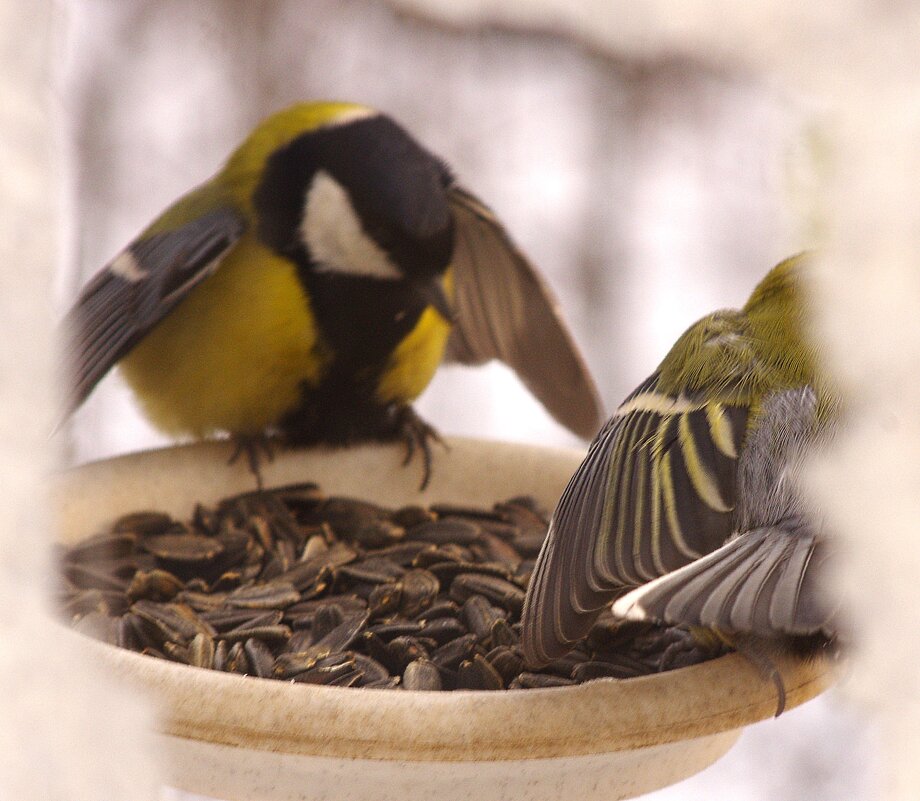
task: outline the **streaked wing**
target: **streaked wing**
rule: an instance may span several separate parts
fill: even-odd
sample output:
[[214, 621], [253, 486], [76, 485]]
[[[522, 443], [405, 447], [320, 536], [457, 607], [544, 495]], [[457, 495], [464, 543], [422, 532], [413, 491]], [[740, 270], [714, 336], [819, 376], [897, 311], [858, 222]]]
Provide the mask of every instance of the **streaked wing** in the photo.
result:
[[445, 359], [466, 364], [478, 364], [497, 358], [509, 365], [558, 422], [581, 436], [592, 437], [603, 419], [599, 396], [586, 364], [561, 316], [551, 291], [516, 247], [489, 209], [462, 188], [454, 186], [448, 191], [456, 226], [456, 242], [453, 263], [456, 318]]
[[699, 402], [661, 392], [656, 373], [627, 398], [592, 444], [585, 459], [571, 479], [558, 504], [532, 578], [523, 617], [523, 637], [527, 658], [535, 664], [556, 658], [587, 633], [602, 607], [632, 587], [674, 570], [720, 547], [731, 534], [736, 492], [737, 465], [747, 421], [748, 407]]
[[139, 238], [104, 267], [85, 288], [65, 320], [65, 356], [72, 380], [66, 413], [70, 413], [82, 403], [102, 377], [148, 332], [174, 308], [194, 287], [217, 269], [222, 258], [243, 233], [246, 224], [240, 213], [230, 208], [218, 208], [177, 229]]
[[672, 625], [680, 624], [716, 627], [727, 632], [751, 634], [762, 637], [775, 637], [781, 635], [802, 636], [831, 631], [833, 614], [830, 606], [819, 592], [820, 573], [826, 554], [826, 546], [811, 530], [799, 525], [776, 525], [746, 532], [705, 557], [630, 592], [614, 603], [615, 614], [634, 619], [653, 619]]

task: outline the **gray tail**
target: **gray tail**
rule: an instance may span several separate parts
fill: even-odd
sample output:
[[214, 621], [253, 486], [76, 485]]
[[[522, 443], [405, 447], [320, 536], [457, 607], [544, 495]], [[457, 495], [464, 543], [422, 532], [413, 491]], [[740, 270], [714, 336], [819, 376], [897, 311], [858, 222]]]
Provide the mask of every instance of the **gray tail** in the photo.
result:
[[833, 610], [821, 592], [819, 575], [827, 556], [826, 543], [797, 523], [754, 529], [732, 539], [712, 553], [627, 593], [614, 604], [613, 611], [617, 615], [634, 619], [651, 619], [674, 625], [700, 626], [770, 638], [785, 636], [797, 637], [818, 634], [833, 636]]

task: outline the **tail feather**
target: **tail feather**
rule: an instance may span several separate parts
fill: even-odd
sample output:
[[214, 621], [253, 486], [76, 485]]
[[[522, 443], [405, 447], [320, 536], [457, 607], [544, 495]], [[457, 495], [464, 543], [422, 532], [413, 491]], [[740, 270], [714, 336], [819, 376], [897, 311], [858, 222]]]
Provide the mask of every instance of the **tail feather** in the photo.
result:
[[[749, 571], [750, 553], [756, 544], [744, 542], [729, 553], [721, 554], [717, 551], [708, 557], [703, 557], [707, 564], [694, 571], [689, 571], [686, 577], [681, 582], [682, 586], [667, 587], [668, 582], [663, 582], [656, 591], [662, 601], [665, 601], [664, 614], [669, 617], [698, 619], [702, 621], [712, 612], [706, 608], [709, 604], [717, 609], [724, 605], [726, 596], [731, 596]], [[720, 554], [718, 558], [710, 558], [716, 554]]]
[[633, 619], [653, 619], [672, 625], [702, 626], [763, 637], [800, 636], [829, 631], [833, 614], [827, 601], [819, 592], [817, 574], [825, 560], [825, 548], [813, 533], [800, 527], [777, 525], [745, 532], [706, 556], [630, 592], [617, 601], [612, 608], [615, 614]]
[[810, 632], [796, 632], [797, 626], [799, 599], [803, 582], [808, 570], [808, 566], [817, 544], [813, 538], [797, 537], [787, 559], [783, 562], [774, 591], [770, 600], [769, 617], [771, 627], [793, 634], [806, 634]]

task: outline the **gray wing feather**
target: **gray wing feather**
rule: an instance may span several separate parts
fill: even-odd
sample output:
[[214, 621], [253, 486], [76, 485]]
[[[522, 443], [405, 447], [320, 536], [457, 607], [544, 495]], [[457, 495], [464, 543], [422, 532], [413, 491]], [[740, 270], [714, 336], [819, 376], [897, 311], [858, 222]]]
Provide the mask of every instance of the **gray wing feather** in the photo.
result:
[[551, 661], [567, 651], [571, 644], [587, 634], [600, 609], [612, 600], [622, 590], [600, 586], [596, 580], [593, 559], [595, 534], [601, 523], [608, 490], [610, 449], [616, 445], [623, 418], [613, 418], [600, 433], [590, 447], [585, 459], [570, 480], [559, 501], [534, 570], [522, 615], [522, 641], [528, 663], [536, 665]]
[[[138, 239], [95, 276], [85, 288], [64, 321], [67, 368], [72, 380], [66, 411], [68, 415], [82, 403], [102, 377], [122, 358], [196, 286], [217, 269], [222, 258], [245, 231], [245, 222], [240, 213], [230, 208], [220, 208], [196, 219], [181, 228]], [[133, 273], [112, 267], [128, 258], [135, 269]]]
[[445, 356], [445, 360], [468, 364], [479, 364], [497, 358], [511, 367], [557, 421], [581, 436], [590, 437], [596, 432], [602, 419], [602, 409], [598, 393], [586, 364], [561, 316], [551, 291], [511, 240], [490, 210], [476, 198], [455, 185], [448, 191], [456, 227], [456, 242], [453, 263], [456, 318]]
[[[697, 555], [709, 553], [722, 545], [731, 533], [731, 510], [715, 511], [695, 489], [683, 450], [691, 447], [688, 437], [692, 437], [697, 472], [706, 472], [724, 501], [734, 505], [737, 458], [718, 453], [716, 446], [704, 447], [714, 434], [705, 422], [706, 408], [680, 414], [657, 411], [654, 403], [629, 407], [651, 393], [665, 408], [668, 397], [658, 391], [659, 374], [653, 374], [623, 402], [627, 412], [614, 414], [592, 443], [584, 460], [570, 480], [555, 509], [546, 540], [534, 570], [522, 619], [522, 640], [528, 661], [537, 665], [563, 655], [573, 643], [587, 634], [600, 609], [631, 588], [687, 564]], [[666, 450], [672, 455], [666, 463], [655, 455], [654, 442], [679, 429], [681, 418], [702, 415], [704, 425], [687, 424], [683, 444], [677, 432]], [[735, 451], [739, 451], [747, 416], [746, 408], [725, 408], [726, 421], [731, 418], [731, 438]], [[670, 520], [663, 510], [667, 502], [662, 487], [667, 482], [675, 511]]]

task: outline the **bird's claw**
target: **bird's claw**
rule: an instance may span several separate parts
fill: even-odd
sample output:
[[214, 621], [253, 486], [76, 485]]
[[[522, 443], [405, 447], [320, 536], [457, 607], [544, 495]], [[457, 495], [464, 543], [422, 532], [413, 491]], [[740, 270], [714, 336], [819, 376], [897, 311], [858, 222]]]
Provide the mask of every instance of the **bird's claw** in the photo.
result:
[[235, 464], [241, 457], [245, 457], [248, 468], [255, 478], [258, 491], [264, 490], [264, 483], [261, 468], [262, 462], [273, 462], [275, 454], [275, 444], [264, 432], [253, 435], [234, 435], [232, 439], [234, 446], [234, 450], [229, 459], [227, 464]]
[[449, 447], [435, 428], [426, 422], [410, 407], [405, 407], [398, 412], [397, 431], [406, 446], [406, 452], [402, 463], [404, 467], [410, 463], [417, 450], [421, 452], [423, 464], [423, 474], [419, 489], [423, 491], [427, 488], [431, 477], [432, 459], [431, 442], [435, 442], [448, 451]]
[[753, 637], [745, 636], [736, 636], [726, 641], [758, 671], [764, 680], [772, 682], [776, 690], [776, 708], [773, 717], [779, 717], [785, 709], [787, 697], [785, 685], [780, 671], [765, 644]]

